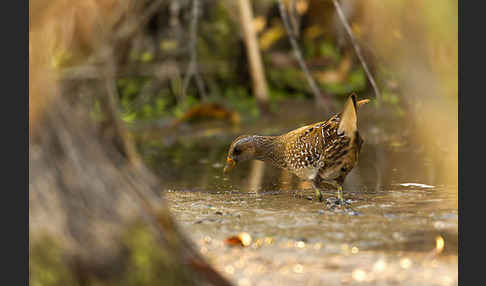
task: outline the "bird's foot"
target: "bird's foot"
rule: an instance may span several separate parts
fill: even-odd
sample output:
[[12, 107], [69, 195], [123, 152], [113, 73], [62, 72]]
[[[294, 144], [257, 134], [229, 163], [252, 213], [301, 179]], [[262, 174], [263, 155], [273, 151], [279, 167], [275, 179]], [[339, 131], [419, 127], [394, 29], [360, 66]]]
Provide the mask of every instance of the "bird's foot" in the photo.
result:
[[351, 201], [350, 199], [346, 200], [342, 198], [332, 197], [326, 199], [326, 204], [328, 208], [340, 208], [347, 207], [351, 206]]
[[342, 211], [351, 215], [358, 215], [359, 213], [353, 209], [351, 204], [351, 200], [349, 199], [346, 200], [342, 198], [331, 197], [326, 199], [326, 205], [329, 210], [334, 211]]

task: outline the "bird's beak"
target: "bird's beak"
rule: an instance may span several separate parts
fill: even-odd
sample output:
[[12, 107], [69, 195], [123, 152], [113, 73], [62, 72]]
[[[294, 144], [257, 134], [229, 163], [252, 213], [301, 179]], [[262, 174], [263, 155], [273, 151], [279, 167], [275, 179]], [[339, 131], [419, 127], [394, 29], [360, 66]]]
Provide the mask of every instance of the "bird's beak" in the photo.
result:
[[236, 164], [236, 162], [232, 159], [228, 157], [227, 156], [226, 164], [223, 171], [224, 174], [228, 173]]

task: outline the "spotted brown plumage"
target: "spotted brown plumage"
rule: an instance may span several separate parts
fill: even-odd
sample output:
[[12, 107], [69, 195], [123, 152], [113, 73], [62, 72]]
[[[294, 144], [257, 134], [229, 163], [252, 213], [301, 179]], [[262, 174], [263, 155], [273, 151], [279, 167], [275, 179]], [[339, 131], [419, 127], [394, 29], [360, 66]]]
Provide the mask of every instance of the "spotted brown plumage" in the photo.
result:
[[346, 101], [343, 112], [336, 114], [326, 121], [304, 126], [279, 136], [242, 135], [235, 139], [229, 148], [225, 173], [235, 166], [239, 162], [253, 159], [265, 161], [277, 167], [288, 170], [302, 179], [312, 181], [313, 185], [320, 200], [322, 200], [320, 189], [323, 182], [338, 188], [338, 199], [342, 204], [342, 185], [346, 176], [356, 165], [363, 141], [359, 133], [357, 123], [357, 111], [361, 105], [370, 101], [366, 99], [357, 102], [356, 95], [352, 94]]

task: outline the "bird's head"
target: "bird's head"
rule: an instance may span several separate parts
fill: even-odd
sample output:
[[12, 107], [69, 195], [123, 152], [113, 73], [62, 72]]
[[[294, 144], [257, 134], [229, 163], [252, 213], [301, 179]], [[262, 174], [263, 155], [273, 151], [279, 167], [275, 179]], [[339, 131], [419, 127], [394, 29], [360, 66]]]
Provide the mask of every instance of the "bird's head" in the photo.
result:
[[223, 169], [224, 173], [228, 173], [237, 163], [253, 159], [255, 156], [256, 148], [253, 136], [251, 135], [242, 135], [235, 139], [232, 143], [229, 149], [224, 170]]

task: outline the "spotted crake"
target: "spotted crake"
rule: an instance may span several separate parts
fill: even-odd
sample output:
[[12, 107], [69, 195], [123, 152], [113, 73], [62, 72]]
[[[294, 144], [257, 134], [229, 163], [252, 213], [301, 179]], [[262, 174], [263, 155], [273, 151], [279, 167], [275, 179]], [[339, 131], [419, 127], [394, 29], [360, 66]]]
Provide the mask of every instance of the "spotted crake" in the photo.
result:
[[288, 170], [302, 179], [312, 181], [317, 197], [322, 201], [321, 185], [322, 181], [337, 188], [338, 194], [337, 204], [343, 205], [342, 186], [347, 175], [357, 163], [363, 141], [358, 130], [357, 110], [364, 104], [369, 103], [368, 99], [357, 101], [356, 95], [352, 94], [347, 100], [341, 113], [336, 114], [326, 121], [304, 126], [284, 134], [277, 136], [243, 135], [235, 139], [230, 146], [224, 171], [226, 173], [238, 163], [244, 161], [254, 159], [270, 163], [274, 166]]

